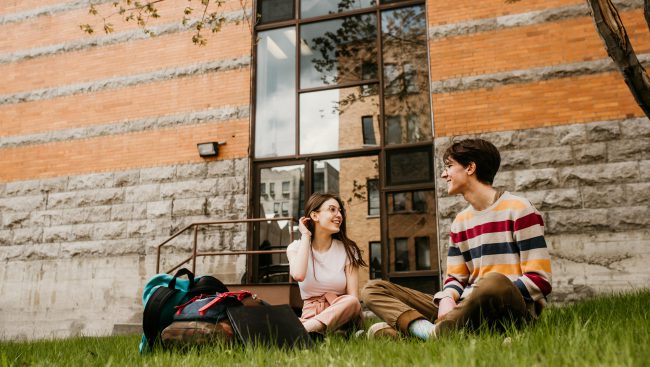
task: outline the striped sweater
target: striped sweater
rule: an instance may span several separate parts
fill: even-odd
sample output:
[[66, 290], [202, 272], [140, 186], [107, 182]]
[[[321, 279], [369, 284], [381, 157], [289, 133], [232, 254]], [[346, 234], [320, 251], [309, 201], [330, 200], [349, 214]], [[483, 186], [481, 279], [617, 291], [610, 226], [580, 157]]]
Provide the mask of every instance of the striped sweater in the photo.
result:
[[472, 286], [488, 273], [497, 272], [504, 274], [513, 281], [527, 302], [536, 302], [542, 307], [546, 302], [545, 298], [551, 291], [551, 263], [546, 243], [543, 236], [544, 224], [540, 213], [525, 199], [505, 192], [494, 204], [482, 211], [476, 211], [470, 206], [458, 214], [451, 226], [450, 240], [447, 261], [447, 276], [442, 290], [435, 295], [434, 300], [436, 304], [441, 298], [449, 296], [458, 301], [466, 298], [472, 292]]

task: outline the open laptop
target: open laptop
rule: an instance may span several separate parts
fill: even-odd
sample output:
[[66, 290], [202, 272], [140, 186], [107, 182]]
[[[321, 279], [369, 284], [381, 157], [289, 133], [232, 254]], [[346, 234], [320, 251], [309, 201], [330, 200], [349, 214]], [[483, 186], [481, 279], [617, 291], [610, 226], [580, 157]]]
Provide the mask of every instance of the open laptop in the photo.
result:
[[229, 307], [227, 313], [235, 334], [243, 344], [249, 344], [275, 346], [282, 348], [290, 348], [294, 347], [305, 348], [310, 348], [313, 344], [311, 339], [293, 310], [289, 305], [274, 305], [272, 306], [251, 306]]

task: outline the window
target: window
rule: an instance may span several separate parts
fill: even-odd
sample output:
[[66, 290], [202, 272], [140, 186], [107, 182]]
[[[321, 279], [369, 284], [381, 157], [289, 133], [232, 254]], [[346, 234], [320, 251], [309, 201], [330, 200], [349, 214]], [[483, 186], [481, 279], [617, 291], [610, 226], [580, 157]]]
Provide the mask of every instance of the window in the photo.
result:
[[427, 212], [427, 192], [425, 191], [416, 191], [412, 193], [412, 210], [416, 212]]
[[266, 23], [276, 21], [286, 20], [294, 18], [294, 8], [293, 6], [294, 0], [265, 0], [256, 2], [258, 6], [257, 11], [259, 17], [260, 23]]
[[405, 192], [399, 192], [401, 193], [396, 193], [392, 194], [393, 203], [392, 207], [392, 211], [395, 212], [403, 212], [407, 210], [407, 205], [406, 207], [407, 200], [407, 196]]
[[415, 237], [416, 263], [416, 270], [431, 270], [431, 251], [429, 243], [429, 237]]
[[275, 183], [273, 182], [269, 184], [269, 193], [271, 197], [271, 198], [275, 198]]
[[401, 120], [400, 116], [386, 116], [386, 140], [387, 144], [396, 144], [402, 142], [402, 133]]
[[273, 211], [275, 216], [278, 216], [280, 213], [280, 203], [276, 202], [273, 205]]
[[381, 263], [382, 265], [381, 256], [381, 242], [377, 241], [369, 242], [370, 253], [369, 258], [370, 256], [370, 261], [369, 265], [370, 269], [369, 275], [370, 279], [377, 279], [381, 278]]
[[289, 203], [287, 202], [282, 202], [281, 206], [282, 210], [282, 216], [284, 217], [288, 217], [289, 215]]
[[373, 116], [362, 116], [362, 122], [363, 144], [366, 145], [375, 145], [377, 144], [375, 136], [375, 132], [373, 124]]
[[395, 271], [409, 271], [409, 259], [408, 242], [408, 238], [396, 238], [394, 243], [395, 245], [395, 260], [394, 267]]
[[268, 195], [266, 191], [266, 184], [265, 182], [261, 182], [260, 185], [260, 192], [262, 196], [266, 196]]
[[368, 216], [375, 216], [380, 214], [380, 205], [379, 184], [379, 180], [377, 179], [367, 180], [368, 205]]
[[288, 181], [283, 181], [282, 184], [282, 193], [283, 197], [288, 198], [290, 195], [290, 182]]
[[400, 185], [429, 182], [433, 182], [433, 163], [431, 147], [426, 147], [405, 151], [393, 151], [387, 152], [387, 185]]

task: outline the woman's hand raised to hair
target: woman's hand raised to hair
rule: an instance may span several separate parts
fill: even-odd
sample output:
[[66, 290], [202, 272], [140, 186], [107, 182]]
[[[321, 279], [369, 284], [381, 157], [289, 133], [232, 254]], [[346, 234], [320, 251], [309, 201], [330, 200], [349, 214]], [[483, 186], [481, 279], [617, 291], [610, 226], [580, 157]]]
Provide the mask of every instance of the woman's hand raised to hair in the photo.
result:
[[299, 220], [299, 230], [302, 235], [305, 236], [311, 237], [312, 235], [311, 231], [307, 228], [307, 223], [312, 220], [310, 218], [302, 217]]

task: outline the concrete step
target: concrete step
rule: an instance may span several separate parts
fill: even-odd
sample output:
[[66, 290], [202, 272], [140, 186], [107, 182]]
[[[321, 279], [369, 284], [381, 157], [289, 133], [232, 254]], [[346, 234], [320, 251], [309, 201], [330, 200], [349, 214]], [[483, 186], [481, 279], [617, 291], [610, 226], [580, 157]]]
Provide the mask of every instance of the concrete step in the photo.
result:
[[122, 335], [127, 335], [142, 334], [142, 324], [137, 323], [123, 323], [121, 324], [114, 324], [112, 334], [113, 336]]

